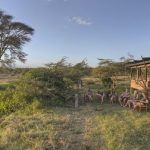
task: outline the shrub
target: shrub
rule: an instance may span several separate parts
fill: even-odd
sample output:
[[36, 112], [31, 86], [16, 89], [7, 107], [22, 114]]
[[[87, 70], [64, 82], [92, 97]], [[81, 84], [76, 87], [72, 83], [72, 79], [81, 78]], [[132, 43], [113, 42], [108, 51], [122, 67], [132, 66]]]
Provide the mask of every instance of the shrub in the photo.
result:
[[43, 68], [39, 68], [41, 69], [33, 69], [23, 74], [15, 84], [15, 88], [8, 89], [0, 93], [0, 114], [4, 114], [16, 111], [16, 110], [24, 108], [29, 104], [33, 103], [35, 99], [39, 101], [40, 102], [42, 106], [51, 105], [59, 105], [61, 106], [71, 101], [74, 93], [73, 86], [73, 81], [70, 79], [63, 76], [60, 71], [54, 70], [56, 71]]
[[13, 112], [21, 108], [25, 107], [27, 103], [26, 102], [26, 101], [23, 96], [19, 95], [17, 95], [19, 94], [14, 91], [16, 90], [7, 90], [0, 93], [0, 115], [7, 114], [11, 112]]
[[32, 103], [29, 105], [28, 104], [22, 112], [22, 110], [19, 112], [27, 114], [31, 115], [29, 114], [33, 114], [38, 111], [36, 110], [40, 108], [41, 108], [41, 104], [39, 100], [39, 99], [34, 98]]
[[109, 77], [103, 77], [101, 80], [104, 87], [109, 87], [110, 88], [113, 83], [112, 79]]
[[40, 99], [46, 99], [52, 102], [53, 103], [57, 101], [61, 101], [58, 103], [64, 103], [68, 101], [70, 96], [73, 92], [72, 86], [73, 84], [72, 80], [65, 77], [59, 71], [55, 71], [43, 68], [40, 69], [35, 69], [28, 72], [22, 76], [16, 86], [16, 90], [24, 93], [24, 94], [29, 102], [32, 101], [33, 98], [36, 97]]
[[91, 80], [87, 80], [85, 84], [88, 86], [96, 84], [95, 83], [95, 82]]

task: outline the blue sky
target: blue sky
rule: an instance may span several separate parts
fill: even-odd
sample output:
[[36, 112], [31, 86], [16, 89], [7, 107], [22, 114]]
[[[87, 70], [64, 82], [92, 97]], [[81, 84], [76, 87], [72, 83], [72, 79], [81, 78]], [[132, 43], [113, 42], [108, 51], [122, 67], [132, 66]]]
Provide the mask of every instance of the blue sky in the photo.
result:
[[133, 54], [136, 58], [140, 58], [141, 55], [145, 57], [150, 55], [150, 0], [0, 0], [0, 9], [14, 16], [15, 20], [23, 22], [29, 25], [35, 29], [35, 33], [33, 37], [31, 42], [25, 45], [23, 49], [28, 54], [27, 61], [25, 64], [16, 63], [20, 66], [27, 67], [32, 67], [41, 66], [49, 62], [58, 60], [64, 56], [70, 57], [67, 60], [72, 63], [75, 63], [82, 60], [82, 59], [87, 58], [89, 65], [94, 66], [98, 63], [97, 58], [111, 58], [116, 60], [123, 56], [127, 56], [127, 52]]

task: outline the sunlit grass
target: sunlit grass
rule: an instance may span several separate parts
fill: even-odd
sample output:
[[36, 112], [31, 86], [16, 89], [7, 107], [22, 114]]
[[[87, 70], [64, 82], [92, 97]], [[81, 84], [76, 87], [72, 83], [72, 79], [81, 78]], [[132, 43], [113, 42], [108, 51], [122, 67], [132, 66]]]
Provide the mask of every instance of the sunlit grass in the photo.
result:
[[0, 149], [8, 150], [25, 149], [43, 149], [78, 150], [115, 150], [148, 150], [150, 146], [150, 113], [142, 112], [143, 113], [134, 112], [128, 109], [124, 109], [117, 105], [111, 105], [107, 104], [101, 105], [96, 103], [94, 104], [88, 104], [84, 106], [80, 106], [76, 111], [74, 108], [64, 108], [54, 107], [46, 109], [36, 109], [31, 107], [23, 112], [24, 111], [17, 112], [8, 116], [3, 116], [0, 120]]
[[10, 84], [11, 83], [17, 80], [18, 75], [2, 74], [0, 74], [0, 85]]

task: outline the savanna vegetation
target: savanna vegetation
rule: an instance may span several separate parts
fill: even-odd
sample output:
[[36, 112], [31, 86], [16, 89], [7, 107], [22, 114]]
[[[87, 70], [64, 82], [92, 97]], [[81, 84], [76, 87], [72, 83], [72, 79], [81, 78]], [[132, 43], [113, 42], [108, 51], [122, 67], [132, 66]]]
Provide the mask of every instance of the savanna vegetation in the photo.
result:
[[[99, 64], [96, 68], [89, 67], [87, 61], [84, 60], [76, 64], [71, 64], [67, 62], [67, 58], [63, 57], [60, 61], [47, 63], [45, 67], [37, 68], [13, 68], [12, 64], [17, 60], [25, 62], [27, 55], [22, 51], [22, 47], [26, 42], [30, 41], [30, 37], [33, 33], [34, 29], [26, 25], [19, 22], [13, 22], [13, 17], [2, 12], [0, 12], [0, 63], [1, 61], [0, 76], [0, 149], [5, 150], [30, 149], [53, 150], [135, 150], [148, 150], [150, 146], [150, 115], [149, 111], [140, 113], [127, 108], [120, 107], [118, 103], [113, 105], [109, 104], [109, 96], [112, 86], [115, 85], [115, 89], [118, 94], [121, 94], [124, 89], [129, 87], [129, 70], [125, 66], [125, 64], [133, 59], [133, 58], [130, 54], [128, 58], [122, 58], [118, 63], [110, 59], [99, 59]], [[89, 87], [92, 90], [94, 94], [98, 91], [106, 93], [103, 104], [101, 105], [94, 95], [92, 102], [85, 101], [84, 94]], [[78, 94], [79, 102], [79, 107], [74, 109], [75, 98], [75, 94]]]
[[[23, 70], [22, 73], [15, 73], [16, 78], [7, 85], [0, 93], [0, 110], [1, 114], [0, 125], [0, 149], [55, 149], [89, 149], [94, 150], [98, 149], [107, 150], [124, 150], [133, 149], [140, 150], [149, 150], [150, 130], [149, 122], [150, 112], [143, 112], [139, 113], [127, 108], [123, 108], [116, 104], [110, 105], [107, 96], [102, 105], [94, 98], [92, 102], [83, 102], [83, 92], [90, 87], [95, 92], [99, 90], [110, 93], [110, 88], [106, 83], [108, 78], [108, 84], [110, 79], [116, 83], [116, 89], [119, 94], [127, 87], [129, 86], [128, 77], [116, 74], [117, 78], [109, 76], [104, 80], [104, 78], [94, 76], [93, 71], [97, 68], [89, 68], [85, 61], [82, 62], [75, 65], [71, 65], [66, 62], [64, 58], [56, 63], [48, 63], [45, 67], [26, 70]], [[74, 106], [74, 94], [79, 93], [79, 108], [75, 109]], [[78, 86], [79, 80], [82, 80], [82, 90]]]

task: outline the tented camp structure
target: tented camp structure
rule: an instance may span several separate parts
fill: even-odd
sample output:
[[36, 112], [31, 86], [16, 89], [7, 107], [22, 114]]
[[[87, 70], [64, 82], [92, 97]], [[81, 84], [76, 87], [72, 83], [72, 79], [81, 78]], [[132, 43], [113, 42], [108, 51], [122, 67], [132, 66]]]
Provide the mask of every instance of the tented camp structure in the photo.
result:
[[150, 92], [150, 57], [144, 57], [146, 58], [142, 58], [141, 60], [134, 60], [134, 61], [127, 64], [127, 67], [131, 68], [131, 80], [130, 84], [131, 88], [139, 90], [144, 90], [146, 91], [148, 95], [146, 96], [150, 96], [149, 94], [150, 94], [149, 90]]

